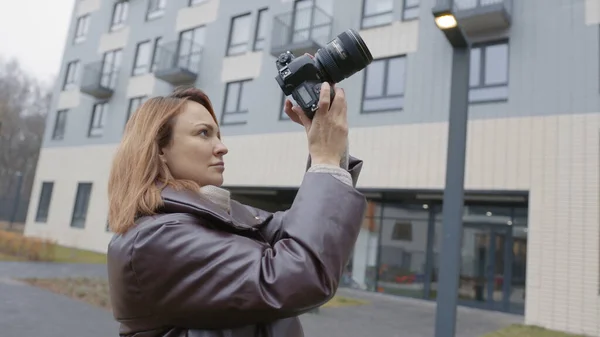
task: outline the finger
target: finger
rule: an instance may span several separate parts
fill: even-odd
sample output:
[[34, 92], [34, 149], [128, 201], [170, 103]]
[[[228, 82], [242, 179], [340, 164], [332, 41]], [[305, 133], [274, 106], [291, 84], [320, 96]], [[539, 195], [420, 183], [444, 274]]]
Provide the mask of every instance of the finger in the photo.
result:
[[[347, 103], [345, 93], [343, 89], [338, 87], [335, 91], [335, 96], [331, 105], [332, 107], [331, 111], [329, 112], [338, 116], [347, 114]], [[343, 116], [344, 120], [347, 116]]]
[[335, 91], [335, 96], [331, 105], [340, 105], [340, 107], [345, 107], [346, 103], [346, 99], [345, 92], [343, 89], [344, 88], [336, 88]]
[[303, 124], [297, 113], [292, 110], [293, 106], [292, 102], [288, 99], [285, 100], [284, 111], [289, 118], [293, 121], [301, 125], [303, 125]]
[[297, 115], [298, 119], [300, 119], [301, 123], [305, 128], [308, 132], [308, 130], [313, 122], [308, 118], [303, 110], [298, 106], [294, 106], [292, 109], [295, 114]]
[[331, 102], [330, 103], [331, 97], [330, 98], [331, 88], [329, 84], [330, 83], [325, 82], [323, 82], [321, 86], [319, 102], [319, 106], [317, 111], [316, 114], [323, 114], [329, 110]]

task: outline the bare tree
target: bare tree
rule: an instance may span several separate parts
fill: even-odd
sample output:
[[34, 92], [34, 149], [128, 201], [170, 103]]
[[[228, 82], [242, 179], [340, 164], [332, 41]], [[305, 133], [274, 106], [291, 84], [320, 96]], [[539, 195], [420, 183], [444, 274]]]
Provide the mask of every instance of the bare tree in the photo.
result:
[[[20, 194], [22, 200], [28, 199], [31, 191], [40, 149], [43, 138], [46, 117], [51, 103], [51, 89], [25, 72], [15, 59], [5, 63], [0, 57], [0, 194], [0, 201], [4, 197], [4, 204], [10, 208], [9, 204], [14, 200], [16, 174], [20, 172], [23, 176], [23, 182]], [[0, 208], [0, 218], [4, 214]], [[8, 212], [4, 208], [4, 213]]]

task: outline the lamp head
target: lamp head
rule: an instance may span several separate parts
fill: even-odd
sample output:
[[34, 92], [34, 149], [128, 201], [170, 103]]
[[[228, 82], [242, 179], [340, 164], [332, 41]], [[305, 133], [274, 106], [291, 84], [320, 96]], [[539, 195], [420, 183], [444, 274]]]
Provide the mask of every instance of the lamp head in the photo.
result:
[[444, 30], [454, 28], [457, 26], [457, 22], [455, 17], [452, 13], [448, 13], [446, 14], [442, 14], [438, 16], [435, 17], [435, 22], [438, 27], [442, 30]]

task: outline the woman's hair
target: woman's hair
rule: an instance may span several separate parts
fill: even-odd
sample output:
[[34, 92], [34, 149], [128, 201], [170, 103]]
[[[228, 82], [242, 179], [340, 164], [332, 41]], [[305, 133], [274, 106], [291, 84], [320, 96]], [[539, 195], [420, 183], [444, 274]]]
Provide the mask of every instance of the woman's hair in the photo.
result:
[[154, 97], [147, 100], [131, 117], [126, 125], [123, 137], [114, 157], [108, 183], [108, 194], [109, 210], [108, 221], [111, 230], [116, 233], [124, 233], [134, 225], [135, 220], [138, 216], [155, 214], [156, 210], [162, 206], [161, 191], [166, 185], [178, 190], [183, 189], [199, 190], [200, 186], [194, 182], [186, 180], [177, 180], [173, 178], [166, 165], [159, 157], [160, 149], [168, 145], [172, 140], [172, 132], [175, 119], [184, 109], [186, 101], [194, 101], [204, 106], [218, 124], [211, 102], [204, 92], [195, 88], [178, 88], [166, 97]]

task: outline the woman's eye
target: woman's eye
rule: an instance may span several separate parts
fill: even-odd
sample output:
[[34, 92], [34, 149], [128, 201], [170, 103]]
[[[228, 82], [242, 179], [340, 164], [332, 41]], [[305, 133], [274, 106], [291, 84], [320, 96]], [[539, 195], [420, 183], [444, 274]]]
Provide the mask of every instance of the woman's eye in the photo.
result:
[[201, 130], [199, 133], [199, 135], [206, 137], [208, 136], [208, 130]]

